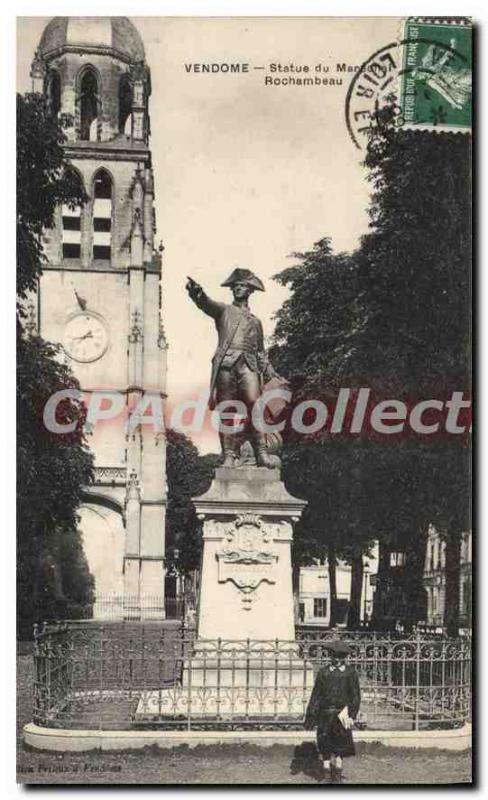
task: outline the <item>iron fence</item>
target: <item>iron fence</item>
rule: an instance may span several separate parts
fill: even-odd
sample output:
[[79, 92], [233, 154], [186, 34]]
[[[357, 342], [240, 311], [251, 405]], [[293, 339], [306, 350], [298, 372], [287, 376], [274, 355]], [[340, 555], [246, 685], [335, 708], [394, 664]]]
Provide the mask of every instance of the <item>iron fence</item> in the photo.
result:
[[[296, 642], [199, 640], [182, 622], [150, 623], [102, 623], [92, 622], [46, 623], [35, 631], [34, 721], [41, 726], [77, 729], [105, 729], [158, 728], [169, 729], [301, 727], [317, 668], [328, 663], [327, 636], [298, 635]], [[362, 694], [361, 711], [356, 724], [359, 728], [402, 730], [436, 729], [459, 727], [470, 717], [471, 646], [467, 639], [428, 638], [421, 635], [400, 639], [390, 636], [342, 635], [351, 647], [350, 661], [359, 673]]]
[[[348, 642], [358, 640], [384, 641], [415, 640], [419, 637], [424, 640], [436, 640], [447, 637], [446, 629], [436, 626], [425, 626], [421, 624], [415, 625], [410, 632], [391, 630], [383, 631], [365, 627], [352, 631], [347, 630], [343, 627], [328, 628], [317, 624], [301, 623], [296, 623], [295, 628], [298, 638], [326, 641], [344, 637]], [[458, 637], [471, 641], [471, 629], [459, 629]]]
[[193, 595], [166, 596], [159, 594], [133, 594], [109, 592], [107, 593], [97, 593], [93, 605], [87, 607], [85, 618], [103, 621], [141, 621], [160, 620], [164, 618], [175, 619], [185, 619], [195, 607], [195, 601]]

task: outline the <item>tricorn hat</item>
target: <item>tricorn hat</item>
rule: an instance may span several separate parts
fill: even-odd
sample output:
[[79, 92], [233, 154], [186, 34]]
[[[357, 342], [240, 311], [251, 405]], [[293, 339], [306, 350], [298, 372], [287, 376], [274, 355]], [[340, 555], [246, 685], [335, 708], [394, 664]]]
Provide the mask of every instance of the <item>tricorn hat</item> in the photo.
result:
[[343, 641], [339, 640], [334, 640], [325, 643], [325, 648], [330, 652], [338, 656], [345, 656], [350, 655], [351, 649], [347, 643]]
[[261, 280], [250, 270], [243, 268], [235, 268], [227, 280], [222, 283], [221, 286], [228, 286], [230, 287], [236, 283], [245, 283], [253, 288], [254, 290], [265, 291], [265, 288]]

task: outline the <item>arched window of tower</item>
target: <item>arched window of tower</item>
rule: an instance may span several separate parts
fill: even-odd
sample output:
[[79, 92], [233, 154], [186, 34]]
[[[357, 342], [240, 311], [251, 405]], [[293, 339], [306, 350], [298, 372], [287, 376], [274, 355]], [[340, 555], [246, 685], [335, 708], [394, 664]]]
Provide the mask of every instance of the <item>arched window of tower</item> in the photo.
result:
[[112, 207], [112, 198], [113, 186], [111, 177], [105, 169], [100, 169], [96, 174], [94, 180], [93, 226], [93, 260], [110, 260], [111, 256]]
[[54, 69], [50, 69], [47, 78], [47, 100], [50, 113], [57, 116], [61, 108], [61, 83], [59, 73]]
[[118, 95], [119, 103], [119, 132], [131, 136], [132, 116], [132, 87], [128, 75], [125, 74], [121, 76], [119, 83], [119, 91]]
[[96, 74], [92, 69], [89, 68], [84, 71], [81, 82], [80, 91], [80, 139], [87, 141], [96, 141], [98, 138], [98, 123], [99, 101], [98, 82]]
[[[80, 259], [81, 255], [81, 217], [82, 209], [78, 206], [72, 209], [67, 205], [62, 205], [62, 254], [63, 260], [70, 259]], [[79, 172], [72, 167], [70, 168], [71, 178], [74, 182], [79, 182], [81, 188], [83, 188], [83, 180]]]

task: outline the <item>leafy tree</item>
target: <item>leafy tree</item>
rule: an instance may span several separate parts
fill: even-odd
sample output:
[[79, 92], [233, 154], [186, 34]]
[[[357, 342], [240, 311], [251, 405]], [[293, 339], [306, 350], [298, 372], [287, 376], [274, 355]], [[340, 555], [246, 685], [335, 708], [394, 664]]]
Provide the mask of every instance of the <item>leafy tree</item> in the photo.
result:
[[45, 98], [39, 94], [28, 94], [23, 96], [19, 94], [17, 98], [17, 294], [20, 299], [25, 299], [27, 293], [36, 289], [37, 283], [45, 257], [42, 248], [42, 231], [53, 227], [57, 205], [65, 204], [72, 208], [81, 205], [87, 198], [79, 179], [65, 157], [63, 146], [66, 140], [64, 129], [71, 123], [67, 114], [58, 118], [50, 113]]
[[70, 370], [59, 358], [60, 347], [44, 341], [30, 330], [25, 312], [25, 305], [30, 293], [36, 289], [44, 258], [42, 251], [42, 230], [53, 226], [55, 206], [61, 202], [73, 206], [83, 201], [83, 195], [64, 157], [62, 146], [64, 139], [62, 126], [49, 112], [43, 98], [37, 94], [17, 98], [18, 147], [17, 156], [17, 287], [18, 295], [17, 338], [17, 435], [18, 459], [17, 482], [18, 526], [18, 633], [23, 637], [31, 635], [32, 622], [56, 616], [79, 615], [82, 606], [91, 602], [93, 584], [82, 549], [76, 510], [81, 503], [83, 490], [93, 479], [92, 460], [83, 431], [85, 409], [82, 403], [72, 399], [63, 401], [57, 409], [56, 420], [61, 423], [76, 422], [74, 432], [66, 434], [54, 434], [45, 427], [43, 415], [46, 402], [56, 392], [63, 389], [81, 389]]
[[301, 518], [295, 526], [292, 549], [293, 585], [296, 595], [299, 590], [299, 567], [313, 564], [316, 560], [323, 561], [327, 556], [331, 591], [332, 617], [335, 612], [336, 590], [335, 572], [337, 551], [337, 543], [330, 526], [327, 526], [327, 537], [324, 539], [324, 519], [329, 519], [331, 494], [323, 491], [324, 484], [328, 477], [323, 473], [328, 471], [328, 462], [324, 457], [322, 448], [298, 443], [285, 445], [283, 453], [283, 477], [289, 492], [308, 501]]
[[368, 310], [366, 332], [372, 346], [362, 348], [361, 359], [372, 379], [399, 391], [468, 389], [470, 350], [470, 262], [471, 258], [470, 199], [470, 144], [467, 137], [398, 130], [383, 125], [372, 135], [365, 163], [369, 169], [373, 192], [370, 210], [371, 232], [363, 238], [359, 256], [364, 302]]
[[[294, 255], [298, 263], [275, 276], [278, 281], [290, 289], [290, 296], [278, 312], [272, 357], [279, 371], [289, 379], [293, 392], [292, 406], [307, 398], [319, 399], [326, 404], [329, 414], [333, 413], [337, 390], [343, 385], [364, 385], [352, 377], [353, 352], [350, 343], [352, 333], [361, 329], [363, 310], [359, 299], [357, 265], [353, 256], [346, 254], [333, 255], [329, 239], [325, 238], [315, 244], [312, 251]], [[351, 562], [353, 576], [349, 625], [355, 628], [359, 623], [362, 583], [363, 555], [368, 552], [375, 534], [375, 525], [368, 508], [368, 499], [362, 473], [368, 474], [367, 464], [371, 450], [363, 443], [346, 442], [323, 431], [298, 439], [289, 428], [285, 433], [284, 476], [289, 490], [309, 501], [301, 523], [297, 526], [293, 553], [296, 565], [310, 563], [311, 558], [327, 556], [331, 591], [331, 623], [335, 621], [336, 606], [335, 571], [337, 558]]]
[[324, 238], [315, 244], [311, 251], [292, 254], [297, 263], [276, 274], [275, 280], [289, 289], [290, 294], [277, 313], [273, 347], [271, 353], [279, 368], [288, 378], [298, 398], [312, 394], [315, 398], [342, 385], [343, 376], [351, 377], [353, 371], [349, 364], [353, 355], [349, 341], [364, 326], [357, 264], [353, 256], [346, 254], [333, 255], [330, 239]]
[[[197, 447], [183, 434], [170, 429], [167, 433], [167, 456], [166, 463], [168, 490], [168, 497], [166, 519], [166, 537], [167, 567], [174, 563], [184, 576], [199, 568], [202, 547], [201, 532], [201, 524], [197, 518], [191, 499], [207, 491], [213, 478], [215, 469], [220, 460], [218, 455], [211, 454], [200, 456]], [[178, 558], [174, 557], [178, 550]]]
[[[58, 348], [37, 337], [25, 338], [19, 336], [17, 376], [17, 489], [18, 515], [18, 615], [21, 633], [25, 635], [33, 622], [47, 617], [62, 616], [72, 603], [79, 603], [83, 592], [78, 584], [85, 584], [87, 599], [92, 582], [88, 575], [77, 525], [77, 509], [81, 503], [83, 490], [93, 479], [92, 458], [85, 441], [82, 428], [85, 418], [85, 409], [82, 403], [74, 400], [66, 400], [59, 405], [55, 419], [61, 424], [76, 423], [73, 433], [59, 435], [46, 429], [43, 418], [46, 403], [53, 394], [61, 389], [79, 389], [79, 385], [67, 367], [55, 358]], [[53, 564], [53, 575], [60, 577], [61, 583], [51, 584], [44, 580], [47, 564]]]
[[32, 636], [32, 623], [52, 619], [73, 619], [84, 618], [94, 601], [94, 577], [90, 574], [87, 561], [81, 545], [81, 539], [78, 529], [72, 525], [58, 525], [54, 530], [48, 529], [47, 536], [42, 539], [38, 551], [29, 558], [24, 556], [18, 580], [23, 615], [19, 619], [18, 634], [20, 639], [25, 640]]
[[[371, 232], [364, 238], [358, 255], [364, 303], [368, 311], [363, 344], [358, 350], [372, 380], [385, 390], [406, 396], [446, 399], [454, 391], [469, 392], [471, 337], [470, 323], [471, 249], [470, 144], [469, 137], [398, 130], [386, 123], [373, 132], [366, 157], [373, 193], [370, 210]], [[425, 531], [428, 520], [435, 523], [447, 540], [446, 597], [445, 621], [449, 633], [457, 634], [459, 607], [459, 552], [461, 532], [470, 526], [470, 459], [468, 438], [459, 435], [439, 440], [407, 443], [396, 459], [389, 459], [396, 475], [401, 474], [410, 491], [405, 494], [415, 517], [412, 528], [417, 534], [420, 523]]]
[[[370, 230], [355, 253], [334, 255], [327, 237], [318, 242], [310, 252], [294, 255], [298, 262], [275, 277], [290, 289], [290, 296], [278, 312], [273, 357], [280, 371], [290, 379], [295, 401], [310, 396], [328, 401], [329, 415], [333, 414], [333, 397], [340, 387], [371, 387], [374, 396], [415, 401], [428, 398], [446, 399], [452, 391], [469, 388], [470, 228], [469, 171], [470, 144], [467, 138], [397, 130], [386, 124], [372, 132], [365, 160], [373, 190], [370, 209]], [[469, 526], [469, 451], [464, 437], [427, 440], [405, 437], [381, 441], [370, 436], [347, 441], [325, 433], [305, 438], [300, 447], [289, 430], [284, 454], [289, 483], [310, 502], [303, 524], [311, 526], [316, 539], [351, 561], [353, 576], [349, 624], [358, 624], [362, 557], [372, 538], [380, 538], [382, 566], [387, 564], [389, 548], [401, 548], [409, 553], [408, 606], [411, 610], [411, 622], [422, 615], [423, 546], [428, 523], [433, 521], [444, 533], [448, 546], [446, 621], [451, 634], [457, 630], [460, 533]], [[323, 529], [314, 529], [314, 518]]]

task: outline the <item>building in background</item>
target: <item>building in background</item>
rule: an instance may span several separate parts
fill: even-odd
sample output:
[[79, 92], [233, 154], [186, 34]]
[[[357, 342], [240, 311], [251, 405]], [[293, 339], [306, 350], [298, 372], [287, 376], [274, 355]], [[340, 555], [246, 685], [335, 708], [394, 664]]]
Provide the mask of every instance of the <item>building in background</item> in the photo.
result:
[[166, 345], [161, 316], [161, 256], [154, 248], [155, 225], [153, 168], [149, 146], [151, 80], [142, 41], [134, 25], [126, 17], [56, 17], [46, 26], [31, 67], [32, 90], [45, 95], [52, 113], [70, 116], [65, 152], [89, 199], [82, 208], [59, 207], [53, 229], [45, 231], [44, 246], [46, 257], [35, 306], [38, 330], [44, 339], [63, 344], [63, 356], [79, 381], [88, 402], [98, 390], [118, 393], [125, 403], [116, 421], [97, 424], [89, 441], [95, 457], [95, 485], [87, 487], [80, 515], [85, 552], [96, 583], [97, 611], [134, 617], [144, 615], [157, 618], [164, 616], [164, 542], [166, 497], [164, 432], [156, 432], [152, 426], [134, 425], [127, 434], [125, 423], [147, 391], [163, 401], [166, 390]]
[[[444, 619], [446, 592], [446, 544], [433, 525], [429, 525], [427, 541], [423, 583], [427, 593], [427, 611], [426, 624], [440, 628], [444, 627]], [[471, 628], [472, 602], [472, 532], [462, 534], [460, 546], [460, 585], [459, 604], [460, 628]]]
[[466, 629], [471, 629], [472, 625], [472, 531], [463, 534], [461, 544], [460, 569], [460, 627]]
[[[380, 555], [380, 561], [377, 575], [371, 577], [371, 581], [375, 588], [374, 603], [372, 618], [373, 628], [380, 630], [401, 632], [417, 621], [423, 614], [424, 603], [420, 603], [420, 612], [418, 600], [412, 601], [413, 573], [412, 566], [406, 551], [398, 548], [392, 549], [384, 547]], [[422, 594], [424, 594], [423, 586], [421, 587]]]
[[[323, 563], [301, 567], [299, 576], [298, 611], [298, 621], [307, 624], [329, 626], [331, 617], [331, 596], [328, 563], [326, 559]], [[363, 558], [364, 571], [361, 604], [361, 621], [366, 624], [372, 616], [375, 577], [378, 569], [378, 545], [376, 542], [369, 556]], [[337, 605], [336, 618], [337, 624], [346, 624], [351, 588], [351, 566], [340, 560], [336, 567], [336, 598]]]

